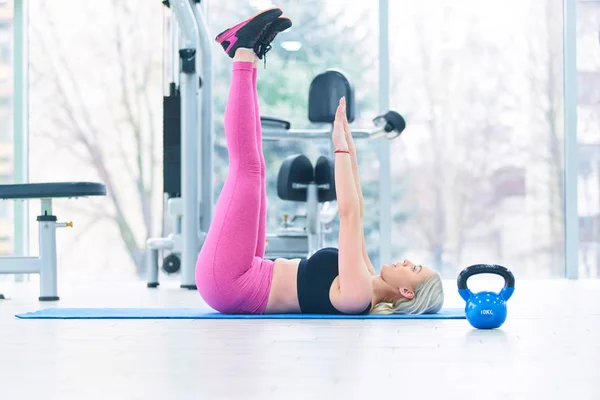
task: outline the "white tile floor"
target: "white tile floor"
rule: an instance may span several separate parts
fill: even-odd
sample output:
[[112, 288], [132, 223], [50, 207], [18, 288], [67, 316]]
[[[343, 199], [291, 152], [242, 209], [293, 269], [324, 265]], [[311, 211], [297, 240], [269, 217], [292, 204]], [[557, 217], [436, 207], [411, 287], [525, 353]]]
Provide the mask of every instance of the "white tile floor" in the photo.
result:
[[[465, 320], [366, 320], [293, 320], [17, 320], [13, 314], [51, 306], [72, 307], [194, 307], [202, 305], [196, 293], [179, 289], [174, 281], [156, 290], [146, 289], [144, 283], [60, 284], [61, 302], [55, 303], [37, 303], [37, 286], [33, 283], [19, 284], [0, 282], [0, 291], [10, 298], [0, 302], [0, 399], [145, 399], [297, 399], [301, 400], [340, 399], [503, 399], [600, 399], [600, 281], [517, 281], [517, 289], [509, 304], [509, 318], [499, 331], [473, 331]], [[460, 306], [454, 281], [447, 283], [447, 306]]]

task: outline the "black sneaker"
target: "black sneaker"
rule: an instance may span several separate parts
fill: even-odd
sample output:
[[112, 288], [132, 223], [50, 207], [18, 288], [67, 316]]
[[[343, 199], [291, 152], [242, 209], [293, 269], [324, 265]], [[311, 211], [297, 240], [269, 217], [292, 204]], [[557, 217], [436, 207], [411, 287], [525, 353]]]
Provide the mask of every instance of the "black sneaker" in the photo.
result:
[[271, 43], [274, 40], [278, 33], [282, 32], [288, 29], [292, 26], [292, 22], [289, 18], [285, 17], [279, 17], [266, 29], [258, 41], [254, 49], [255, 52], [259, 59], [262, 59], [266, 54], [272, 48]]
[[241, 47], [243, 48], [254, 49], [262, 35], [272, 23], [276, 21], [278, 17], [282, 15], [282, 10], [278, 8], [272, 8], [260, 12], [240, 23], [220, 33], [215, 39], [223, 48], [228, 55], [233, 58], [237, 49]]

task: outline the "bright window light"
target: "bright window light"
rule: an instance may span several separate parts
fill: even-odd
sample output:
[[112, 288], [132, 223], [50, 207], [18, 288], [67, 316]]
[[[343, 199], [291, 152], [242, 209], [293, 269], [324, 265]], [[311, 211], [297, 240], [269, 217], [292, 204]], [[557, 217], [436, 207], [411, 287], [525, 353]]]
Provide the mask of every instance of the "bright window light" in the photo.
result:
[[299, 51], [302, 47], [302, 43], [298, 41], [284, 41], [281, 43], [281, 47], [287, 51], [294, 52]]
[[253, 7], [259, 10], [269, 9], [274, 7], [274, 4], [269, 0], [249, 0], [249, 4]]

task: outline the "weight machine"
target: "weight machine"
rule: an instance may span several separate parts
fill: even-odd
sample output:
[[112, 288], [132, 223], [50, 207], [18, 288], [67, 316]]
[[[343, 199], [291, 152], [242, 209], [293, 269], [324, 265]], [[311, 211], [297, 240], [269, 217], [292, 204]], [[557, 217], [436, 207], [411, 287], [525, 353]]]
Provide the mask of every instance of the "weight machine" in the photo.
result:
[[[278, 197], [283, 200], [306, 203], [304, 211], [291, 216], [284, 214], [280, 225], [275, 233], [267, 233], [266, 258], [307, 258], [323, 246], [323, 234], [328, 233], [337, 213], [334, 164], [334, 159], [320, 155], [314, 167], [306, 155], [298, 154], [286, 158], [279, 170], [277, 184]], [[310, 85], [308, 106], [310, 122], [326, 124], [322, 129], [292, 129], [289, 121], [273, 117], [260, 117], [263, 130], [263, 140], [331, 140], [332, 130], [339, 99], [345, 95], [347, 102], [347, 116], [349, 123], [355, 120], [355, 111], [354, 88], [340, 70], [330, 69], [316, 76]], [[372, 129], [352, 129], [352, 138], [374, 140], [385, 138], [390, 140], [400, 136], [406, 125], [404, 118], [396, 111], [389, 111], [374, 118]]]
[[147, 241], [148, 261], [148, 287], [158, 287], [159, 251], [166, 252], [161, 266], [167, 273], [181, 271], [181, 288], [196, 289], [195, 278], [195, 266], [198, 254], [211, 222], [213, 209], [213, 151], [214, 147], [211, 38], [208, 31], [200, 0], [163, 0], [163, 4], [170, 10], [167, 27], [168, 39], [166, 61], [170, 76], [168, 92], [163, 99], [163, 138], [164, 142], [163, 157], [164, 170], [163, 179], [167, 213], [172, 221], [173, 233], [161, 238], [152, 238]]
[[[159, 255], [163, 251], [162, 270], [169, 274], [181, 271], [181, 288], [196, 289], [194, 270], [197, 258], [211, 223], [213, 208], [213, 186], [212, 182], [214, 141], [212, 90], [212, 42], [199, 0], [163, 0], [170, 13], [168, 21], [167, 72], [169, 79], [166, 94], [163, 99], [163, 164], [164, 168], [163, 177], [166, 212], [172, 222], [173, 232], [166, 237], [152, 238], [147, 241], [148, 261], [148, 287], [158, 287]], [[332, 159], [324, 156], [319, 158], [314, 167], [307, 157], [301, 154], [288, 157], [281, 166], [278, 177], [278, 196], [284, 200], [306, 203], [306, 212], [284, 217], [282, 223], [275, 234], [267, 234], [266, 258], [306, 258], [323, 246], [323, 237], [338, 213], [335, 198], [334, 164]], [[316, 76], [311, 84], [309, 95], [309, 122], [327, 124], [322, 129], [292, 129], [289, 121], [272, 117], [261, 117], [264, 140], [331, 140], [335, 112], [339, 99], [343, 96], [347, 98], [349, 122], [353, 122], [355, 117], [354, 90], [342, 72], [337, 70], [328, 70]], [[353, 138], [373, 140], [383, 138], [392, 139], [399, 136], [405, 127], [405, 121], [398, 112], [390, 111], [373, 119], [374, 127], [370, 129], [352, 129]]]

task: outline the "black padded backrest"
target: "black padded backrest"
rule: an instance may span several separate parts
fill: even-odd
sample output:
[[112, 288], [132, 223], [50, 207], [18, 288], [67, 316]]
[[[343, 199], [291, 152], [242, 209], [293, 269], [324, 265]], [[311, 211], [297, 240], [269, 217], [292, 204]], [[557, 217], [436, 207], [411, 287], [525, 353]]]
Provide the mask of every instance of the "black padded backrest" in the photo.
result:
[[320, 156], [317, 161], [315, 168], [315, 182], [319, 185], [329, 184], [329, 189], [318, 188], [318, 201], [321, 203], [336, 200], [335, 179], [335, 170], [334, 168], [335, 164], [333, 159], [325, 156]]
[[307, 198], [307, 189], [293, 189], [293, 183], [306, 184], [313, 182], [314, 178], [314, 171], [313, 166], [309, 159], [305, 156], [300, 154], [288, 156], [283, 162], [278, 174], [277, 187], [278, 197], [283, 200], [298, 201], [306, 202]]
[[341, 97], [345, 95], [347, 104], [347, 117], [349, 122], [353, 122], [355, 118], [355, 108], [354, 89], [344, 74], [340, 70], [330, 69], [316, 76], [311, 83], [309, 91], [309, 120], [314, 123], [333, 123], [335, 119], [335, 113]]

